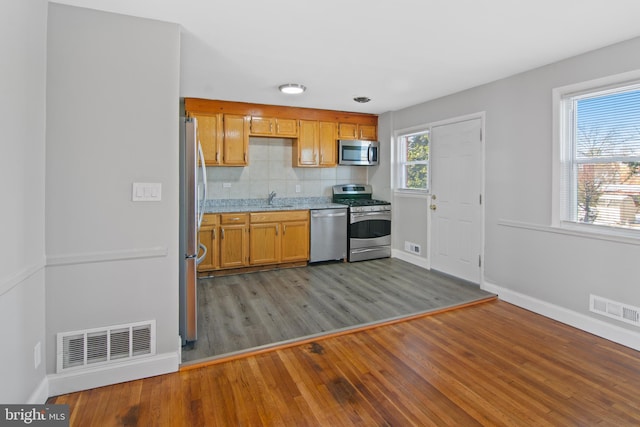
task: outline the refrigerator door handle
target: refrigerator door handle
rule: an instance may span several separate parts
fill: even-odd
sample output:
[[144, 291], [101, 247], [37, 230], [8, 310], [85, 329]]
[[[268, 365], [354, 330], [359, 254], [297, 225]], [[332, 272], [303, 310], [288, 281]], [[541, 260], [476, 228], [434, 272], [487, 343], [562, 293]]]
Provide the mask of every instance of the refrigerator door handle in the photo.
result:
[[201, 166], [202, 174], [203, 197], [198, 203], [198, 229], [200, 228], [202, 221], [204, 213], [204, 207], [207, 197], [207, 181], [205, 160], [201, 144], [198, 139], [198, 153]]

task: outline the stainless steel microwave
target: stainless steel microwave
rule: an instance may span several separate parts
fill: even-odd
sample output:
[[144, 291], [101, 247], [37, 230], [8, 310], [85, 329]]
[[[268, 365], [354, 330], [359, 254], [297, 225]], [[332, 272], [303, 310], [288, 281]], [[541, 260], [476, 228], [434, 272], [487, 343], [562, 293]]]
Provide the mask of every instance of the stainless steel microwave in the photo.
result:
[[375, 141], [355, 140], [339, 140], [339, 165], [377, 165], [379, 162], [379, 142]]

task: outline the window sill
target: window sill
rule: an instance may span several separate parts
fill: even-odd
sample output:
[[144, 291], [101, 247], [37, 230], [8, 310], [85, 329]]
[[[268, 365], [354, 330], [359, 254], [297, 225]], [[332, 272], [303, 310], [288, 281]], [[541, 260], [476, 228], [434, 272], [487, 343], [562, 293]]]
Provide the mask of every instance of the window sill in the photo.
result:
[[411, 198], [409, 197], [420, 198], [426, 198], [430, 195], [429, 191], [425, 190], [421, 190], [401, 189], [395, 189], [394, 191], [394, 195], [398, 195], [396, 196]]
[[606, 241], [625, 244], [640, 246], [640, 235], [636, 236], [632, 236], [627, 233], [623, 234], [611, 234], [593, 231], [585, 231], [583, 227], [577, 226], [573, 224], [562, 226], [545, 226], [508, 220], [499, 220], [497, 225], [508, 227], [558, 234], [589, 239]]

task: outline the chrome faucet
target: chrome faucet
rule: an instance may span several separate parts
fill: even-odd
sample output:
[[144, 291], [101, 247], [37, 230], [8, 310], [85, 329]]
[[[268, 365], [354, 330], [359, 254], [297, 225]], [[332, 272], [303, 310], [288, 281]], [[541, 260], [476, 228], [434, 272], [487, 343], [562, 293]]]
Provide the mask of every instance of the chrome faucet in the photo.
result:
[[274, 191], [273, 191], [269, 194], [268, 199], [268, 204], [271, 205], [273, 201], [273, 200], [276, 196], [276, 192]]

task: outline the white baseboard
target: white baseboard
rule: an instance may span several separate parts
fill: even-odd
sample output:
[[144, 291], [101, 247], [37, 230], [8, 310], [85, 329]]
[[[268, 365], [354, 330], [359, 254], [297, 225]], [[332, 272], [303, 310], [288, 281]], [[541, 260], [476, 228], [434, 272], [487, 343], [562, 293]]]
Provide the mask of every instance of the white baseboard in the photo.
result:
[[523, 308], [598, 336], [636, 350], [640, 351], [640, 332], [636, 332], [571, 310], [525, 295], [499, 286], [485, 281], [481, 284], [481, 289], [498, 295], [500, 299]]
[[124, 362], [120, 364], [106, 365], [97, 368], [80, 370], [66, 373], [48, 375], [48, 396], [53, 396], [134, 380], [178, 371], [180, 360], [177, 352], [174, 353], [166, 353], [147, 358]]
[[430, 269], [430, 265], [427, 259], [396, 249], [392, 249], [392, 257], [397, 258], [410, 263], [426, 269]]
[[28, 399], [26, 403], [29, 404], [45, 404], [49, 396], [49, 382], [47, 377], [44, 377], [38, 386], [33, 392]]

